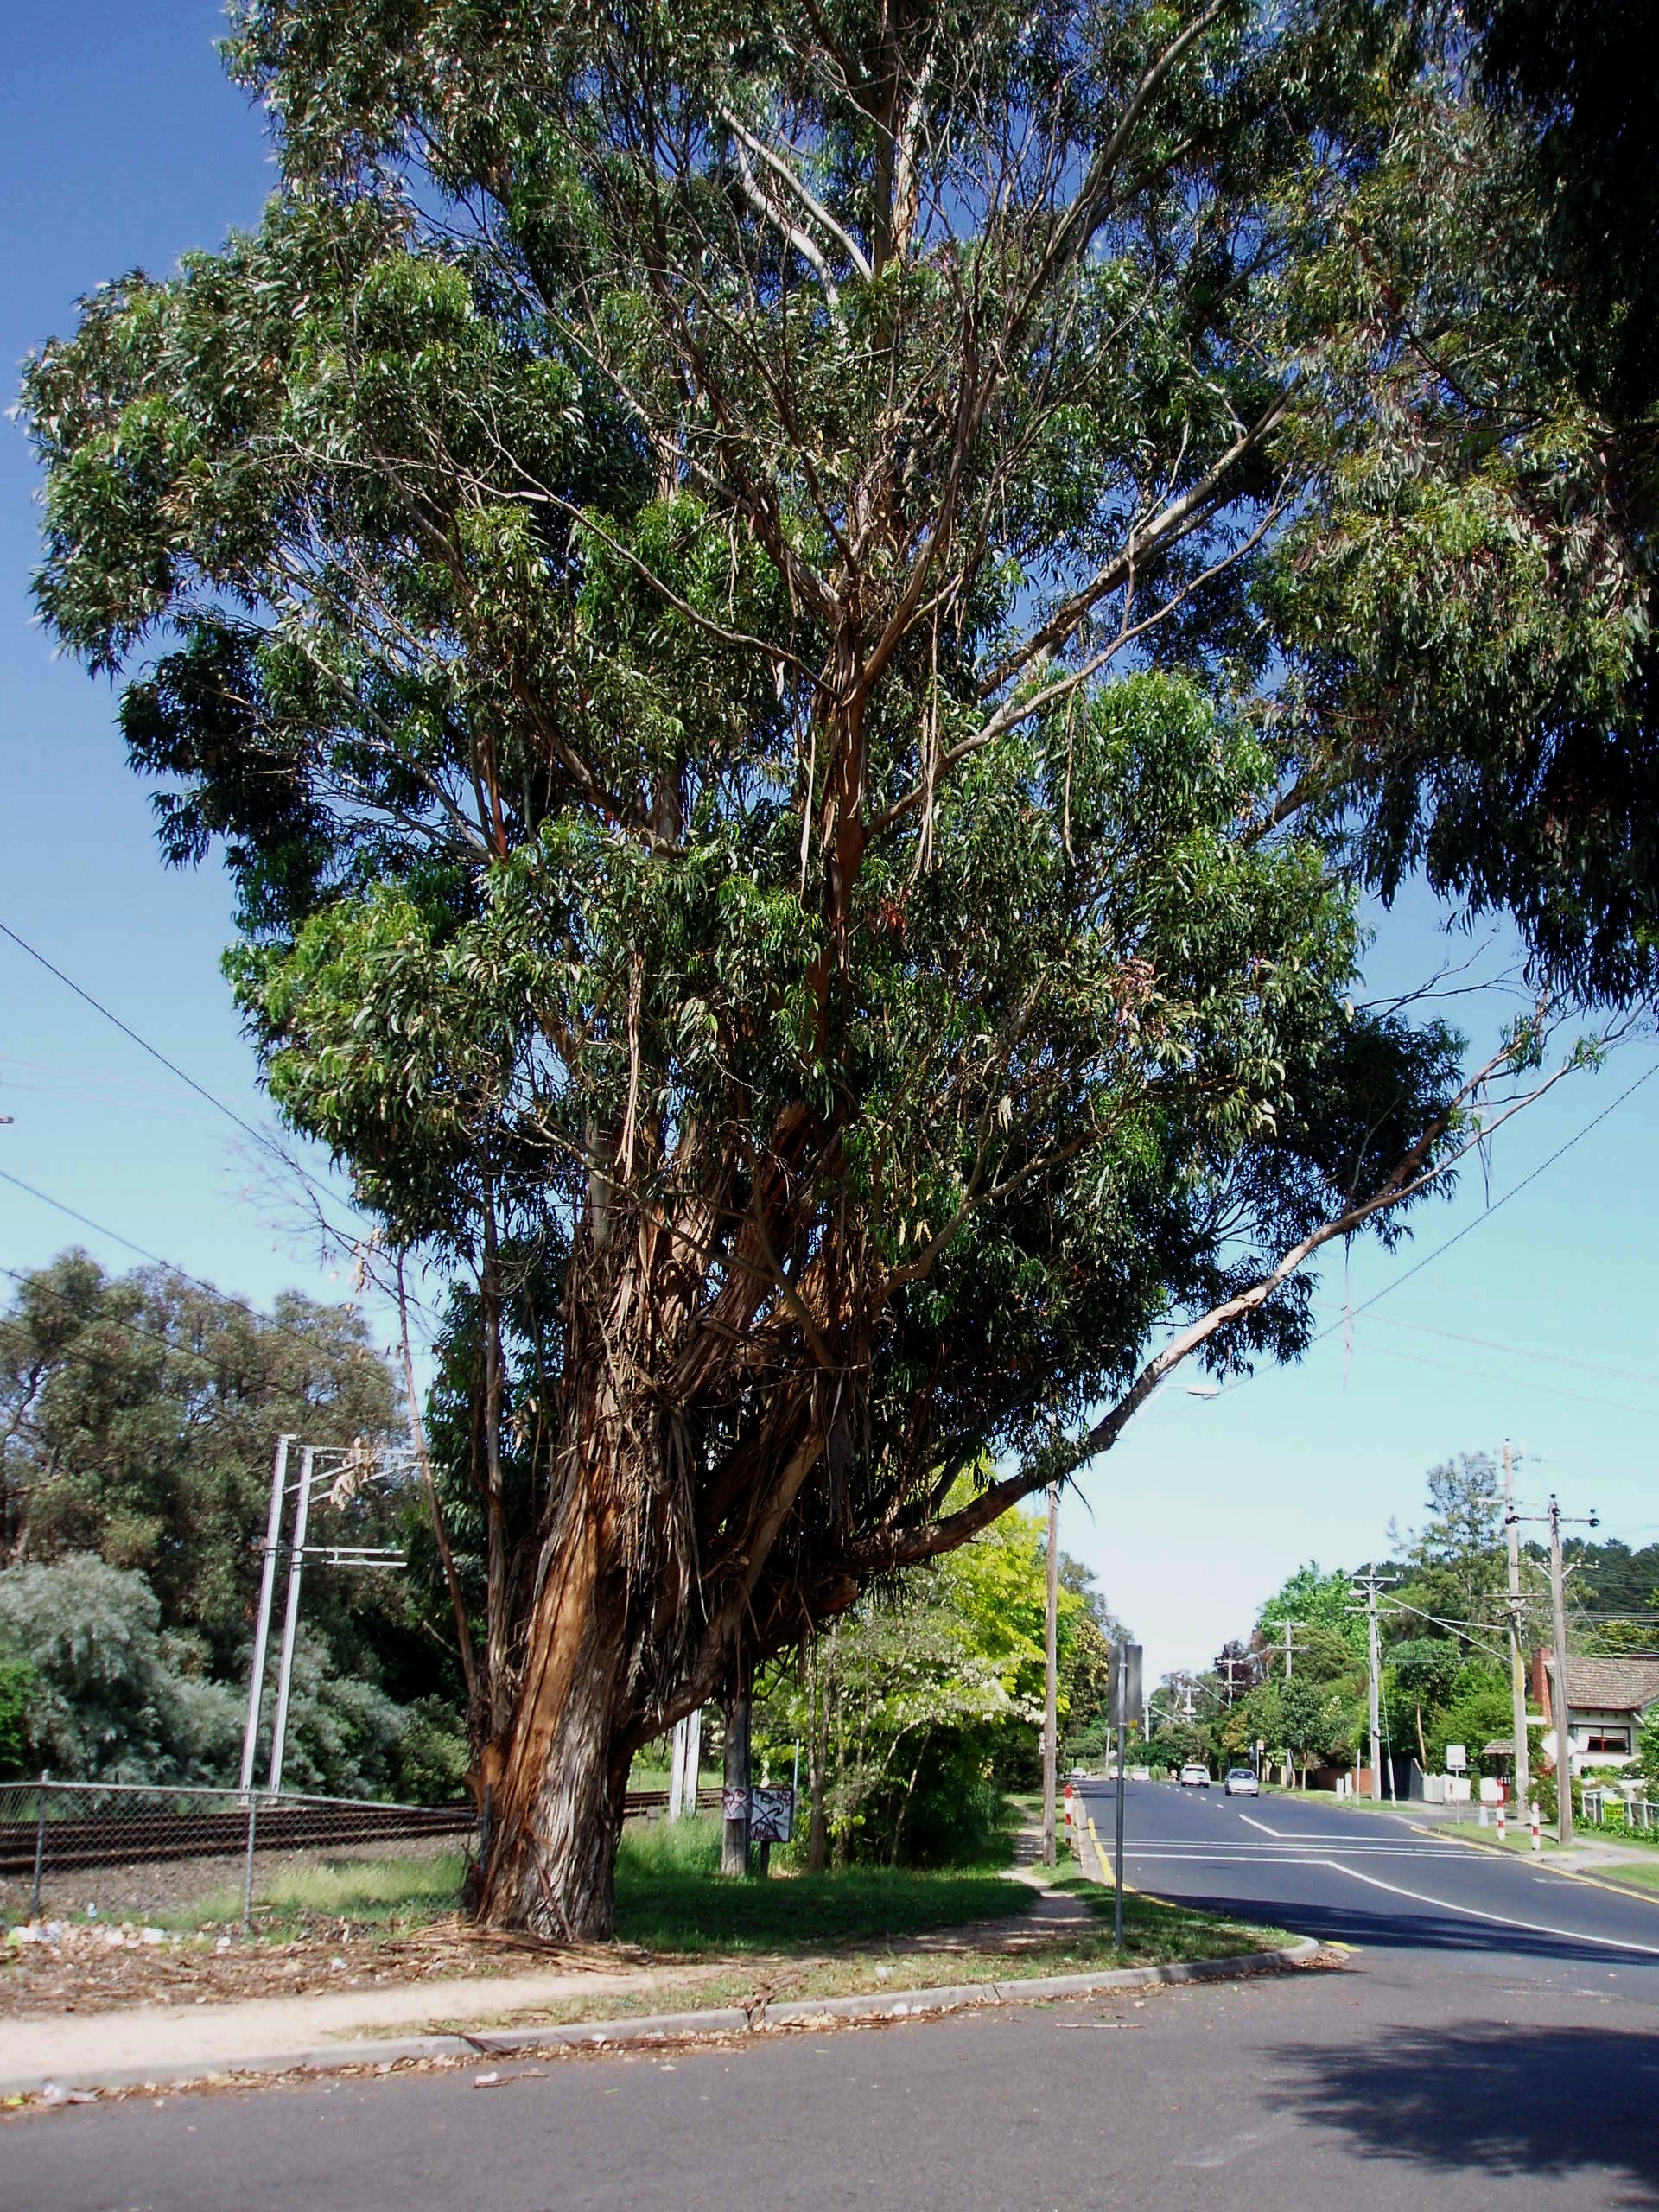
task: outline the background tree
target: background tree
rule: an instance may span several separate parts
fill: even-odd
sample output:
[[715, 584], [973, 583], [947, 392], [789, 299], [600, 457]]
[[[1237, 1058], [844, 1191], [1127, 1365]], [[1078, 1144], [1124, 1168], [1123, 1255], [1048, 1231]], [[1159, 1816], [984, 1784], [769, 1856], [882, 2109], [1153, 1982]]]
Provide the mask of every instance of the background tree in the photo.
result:
[[[5, 1567], [92, 1552], [116, 1568], [141, 1570], [157, 1597], [162, 1628], [200, 1635], [218, 1669], [245, 1643], [259, 1584], [257, 1536], [264, 1523], [275, 1440], [279, 1432], [346, 1446], [359, 1437], [381, 1452], [402, 1444], [391, 1377], [359, 1315], [285, 1294], [268, 1317], [158, 1268], [110, 1278], [85, 1253], [71, 1252], [22, 1279], [0, 1317], [0, 1471]], [[341, 1641], [344, 1657], [365, 1641], [361, 1621], [373, 1616], [378, 1658], [390, 1663], [401, 1631], [405, 1669], [419, 1672], [395, 1584], [318, 1580], [315, 1618]], [[396, 1541], [401, 1503], [365, 1491], [340, 1516], [342, 1541]]]
[[[390, 1375], [358, 1314], [286, 1295], [267, 1316], [157, 1269], [111, 1279], [83, 1254], [72, 1253], [23, 1278], [0, 1319], [0, 1465], [3, 1469], [5, 1562], [0, 1568], [0, 1649], [25, 1700], [12, 1763], [125, 1781], [233, 1781], [239, 1756], [272, 1450], [277, 1433], [390, 1451], [402, 1444]], [[338, 1795], [411, 1793], [454, 1800], [464, 1773], [456, 1669], [441, 1640], [443, 1610], [394, 1573], [311, 1575], [296, 1661], [285, 1781]], [[342, 1542], [429, 1546], [429, 1525], [410, 1485], [365, 1488], [326, 1514]]]
[[1403, 1546], [1405, 1559], [1412, 1573], [1398, 1596], [1453, 1627], [1501, 1631], [1505, 1618], [1507, 1556], [1502, 1525], [1502, 1474], [1488, 1453], [1463, 1453], [1431, 1469], [1426, 1478], [1430, 1516], [1421, 1529], [1404, 1538], [1391, 1525], [1390, 1540]]

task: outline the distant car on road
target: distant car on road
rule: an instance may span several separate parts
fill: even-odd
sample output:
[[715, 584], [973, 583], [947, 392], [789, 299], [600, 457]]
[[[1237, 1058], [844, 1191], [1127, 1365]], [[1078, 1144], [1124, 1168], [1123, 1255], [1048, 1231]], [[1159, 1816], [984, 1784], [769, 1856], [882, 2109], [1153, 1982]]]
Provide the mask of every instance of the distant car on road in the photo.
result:
[[1180, 1788], [1198, 1787], [1207, 1789], [1211, 1783], [1211, 1777], [1207, 1767], [1196, 1763], [1188, 1763], [1181, 1768], [1179, 1779]]
[[1257, 1797], [1261, 1794], [1258, 1778], [1252, 1770], [1246, 1768], [1235, 1768], [1228, 1771], [1224, 1782], [1225, 1795]]
[[1086, 1780], [1090, 1778], [1088, 1769], [1082, 1765], [1074, 1765], [1071, 1771], [1071, 1779], [1074, 1781]]

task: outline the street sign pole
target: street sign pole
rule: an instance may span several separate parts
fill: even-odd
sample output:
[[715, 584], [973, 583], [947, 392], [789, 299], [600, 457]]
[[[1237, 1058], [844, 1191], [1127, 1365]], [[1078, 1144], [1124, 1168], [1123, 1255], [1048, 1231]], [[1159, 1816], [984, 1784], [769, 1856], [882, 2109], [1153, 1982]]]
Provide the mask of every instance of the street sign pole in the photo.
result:
[[1116, 1813], [1114, 1944], [1120, 1953], [1123, 1945], [1123, 1872], [1126, 1726], [1120, 1720], [1116, 1732]]
[[1114, 1937], [1116, 1948], [1122, 1949], [1123, 1941], [1123, 1862], [1127, 1736], [1131, 1719], [1142, 1706], [1142, 1647], [1122, 1641], [1112, 1647], [1109, 1681], [1109, 1718], [1116, 1734]]

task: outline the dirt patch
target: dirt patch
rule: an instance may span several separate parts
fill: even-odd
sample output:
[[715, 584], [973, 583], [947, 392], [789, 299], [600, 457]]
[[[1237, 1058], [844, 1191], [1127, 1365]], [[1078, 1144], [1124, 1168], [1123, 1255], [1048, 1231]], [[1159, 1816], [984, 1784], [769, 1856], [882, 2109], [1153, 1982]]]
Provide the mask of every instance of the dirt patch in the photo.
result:
[[0, 1948], [0, 2017], [100, 2012], [137, 2005], [230, 2002], [403, 1984], [556, 1971], [610, 1973], [643, 1961], [613, 1947], [563, 1947], [488, 1935], [451, 1916], [420, 1929], [394, 1935], [354, 1929], [346, 1922], [283, 1943], [248, 1938], [232, 1929], [175, 1936], [131, 1924], [121, 1929], [64, 1924], [55, 1941], [9, 1942]]

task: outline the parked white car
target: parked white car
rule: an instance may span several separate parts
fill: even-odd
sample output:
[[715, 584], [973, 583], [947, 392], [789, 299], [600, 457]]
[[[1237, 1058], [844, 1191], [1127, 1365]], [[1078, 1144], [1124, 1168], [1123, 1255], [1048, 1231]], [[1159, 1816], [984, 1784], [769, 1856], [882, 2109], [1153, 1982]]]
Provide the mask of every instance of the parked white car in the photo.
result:
[[1208, 1789], [1211, 1785], [1211, 1777], [1207, 1767], [1197, 1763], [1188, 1763], [1181, 1768], [1179, 1778], [1179, 1786], [1183, 1788], [1194, 1787]]
[[1254, 1771], [1248, 1768], [1235, 1768], [1228, 1771], [1224, 1780], [1224, 1791], [1229, 1796], [1258, 1797], [1260, 1794], [1259, 1780]]

